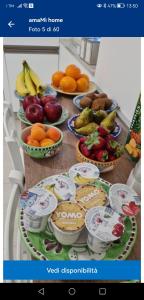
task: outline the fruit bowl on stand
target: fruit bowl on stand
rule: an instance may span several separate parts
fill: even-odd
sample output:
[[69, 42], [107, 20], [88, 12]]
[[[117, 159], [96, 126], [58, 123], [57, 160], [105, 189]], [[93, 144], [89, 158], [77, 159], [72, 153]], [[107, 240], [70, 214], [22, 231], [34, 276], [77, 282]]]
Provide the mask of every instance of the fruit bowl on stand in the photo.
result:
[[76, 155], [77, 161], [82, 162], [92, 163], [93, 164], [98, 167], [99, 171], [102, 173], [108, 172], [113, 170], [114, 168], [118, 166], [121, 160], [122, 156], [118, 158], [114, 159], [116, 160], [110, 161], [102, 162], [91, 159], [83, 155], [80, 150], [80, 142], [79, 140], [76, 146]]
[[[55, 156], [61, 149], [63, 137], [63, 134], [61, 130], [53, 126], [49, 125], [38, 124], [34, 124], [33, 126], [30, 126], [24, 129], [21, 134], [20, 144], [24, 152], [30, 156], [34, 158], [41, 159]], [[55, 142], [53, 141], [52, 143], [52, 139], [46, 135], [43, 136], [40, 142], [39, 131], [41, 135], [42, 129], [42, 125], [43, 127], [43, 131], [48, 132], [50, 128], [51, 129], [56, 132], [59, 138]], [[39, 137], [37, 137], [39, 141], [37, 141], [35, 137], [31, 137], [32, 133], [32, 127], [34, 126], [38, 128], [39, 129], [35, 129], [33, 134], [37, 135]]]

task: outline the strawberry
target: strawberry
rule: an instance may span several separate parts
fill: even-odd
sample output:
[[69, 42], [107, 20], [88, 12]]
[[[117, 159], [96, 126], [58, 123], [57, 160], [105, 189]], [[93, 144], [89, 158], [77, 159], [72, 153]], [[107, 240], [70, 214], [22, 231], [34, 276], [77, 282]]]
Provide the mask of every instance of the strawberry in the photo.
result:
[[87, 157], [89, 157], [91, 153], [90, 152], [90, 151], [85, 144], [80, 144], [80, 150], [83, 155]]
[[96, 154], [96, 159], [99, 161], [104, 162], [108, 160], [108, 154], [107, 150], [99, 150]]
[[116, 158], [113, 154], [109, 153], [108, 156], [108, 161], [112, 161], [116, 159]]
[[84, 143], [87, 139], [86, 137], [81, 137], [79, 140], [80, 143]]
[[114, 226], [112, 233], [114, 236], [119, 237], [122, 235], [123, 231], [124, 228], [122, 224], [118, 223]]
[[132, 210], [135, 216], [139, 211], [140, 209], [139, 208], [134, 201], [131, 201], [129, 204], [129, 207], [131, 210], [131, 212]]
[[97, 130], [98, 130], [100, 136], [103, 137], [107, 136], [109, 133], [107, 130], [100, 126], [99, 126]]
[[100, 136], [98, 136], [98, 137], [94, 144], [92, 148], [94, 151], [102, 149], [105, 147], [106, 143], [104, 139], [105, 138], [103, 138]]
[[106, 145], [106, 149], [110, 152], [115, 152], [118, 146], [119, 145], [117, 141], [113, 140], [108, 140]]
[[85, 145], [89, 148], [87, 149], [93, 149], [94, 151], [97, 150], [101, 149], [105, 146], [106, 142], [105, 142], [104, 138], [100, 137], [98, 131], [96, 131], [93, 133], [88, 137], [86, 143], [85, 141]]
[[115, 138], [110, 134], [109, 134], [105, 137], [106, 143], [111, 140], [113, 140], [114, 142]]

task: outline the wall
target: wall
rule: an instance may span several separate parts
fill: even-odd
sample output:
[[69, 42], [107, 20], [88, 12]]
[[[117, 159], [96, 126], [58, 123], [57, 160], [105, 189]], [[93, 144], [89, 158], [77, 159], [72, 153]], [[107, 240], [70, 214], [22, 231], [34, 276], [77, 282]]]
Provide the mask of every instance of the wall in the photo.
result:
[[113, 99], [117, 101], [121, 109], [122, 116], [125, 122], [129, 125], [132, 118], [141, 87], [141, 58], [140, 54], [141, 48], [141, 42], [140, 38], [102, 38], [100, 45], [99, 54], [95, 76], [96, 82], [101, 89], [105, 92]]

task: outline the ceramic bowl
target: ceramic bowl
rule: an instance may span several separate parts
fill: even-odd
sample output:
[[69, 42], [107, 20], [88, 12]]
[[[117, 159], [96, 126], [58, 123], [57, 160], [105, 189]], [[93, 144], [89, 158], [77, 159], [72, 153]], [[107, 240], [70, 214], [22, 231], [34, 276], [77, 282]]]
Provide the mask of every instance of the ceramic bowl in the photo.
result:
[[54, 126], [46, 125], [45, 126], [47, 129], [52, 127], [59, 131], [61, 135], [61, 137], [59, 141], [54, 144], [50, 146], [42, 147], [36, 147], [29, 145], [24, 141], [26, 141], [26, 137], [30, 134], [32, 126], [30, 126], [24, 129], [21, 134], [20, 144], [25, 153], [34, 158], [41, 159], [51, 157], [56, 155], [60, 150], [62, 145], [63, 135], [62, 131]]
[[76, 155], [77, 161], [81, 162], [85, 162], [94, 164], [98, 168], [101, 173], [103, 173], [108, 172], [112, 170], [117, 166], [118, 166], [121, 160], [121, 157], [118, 158], [112, 161], [106, 162], [104, 162], [96, 161], [84, 156], [80, 151], [79, 146], [80, 142], [78, 142], [76, 148]]

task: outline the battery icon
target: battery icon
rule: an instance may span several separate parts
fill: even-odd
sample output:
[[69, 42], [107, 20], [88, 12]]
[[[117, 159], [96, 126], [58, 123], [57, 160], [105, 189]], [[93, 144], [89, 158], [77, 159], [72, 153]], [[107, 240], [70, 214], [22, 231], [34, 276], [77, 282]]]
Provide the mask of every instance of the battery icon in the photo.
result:
[[34, 8], [34, 3], [29, 3], [28, 7], [30, 8]]
[[125, 8], [125, 4], [123, 3], [117, 3], [117, 8]]

